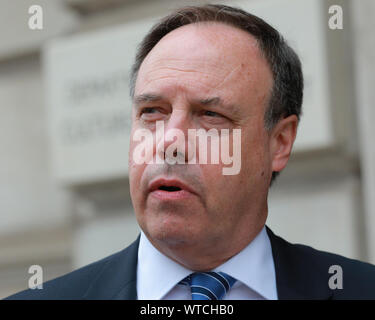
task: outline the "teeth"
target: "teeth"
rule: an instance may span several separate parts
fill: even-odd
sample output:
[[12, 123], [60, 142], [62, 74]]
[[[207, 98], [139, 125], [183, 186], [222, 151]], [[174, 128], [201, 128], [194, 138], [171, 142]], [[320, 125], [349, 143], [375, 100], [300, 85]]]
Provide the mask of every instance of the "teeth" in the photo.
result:
[[175, 191], [180, 191], [181, 189], [181, 188], [174, 186], [162, 186], [158, 188], [161, 190], [172, 192]]

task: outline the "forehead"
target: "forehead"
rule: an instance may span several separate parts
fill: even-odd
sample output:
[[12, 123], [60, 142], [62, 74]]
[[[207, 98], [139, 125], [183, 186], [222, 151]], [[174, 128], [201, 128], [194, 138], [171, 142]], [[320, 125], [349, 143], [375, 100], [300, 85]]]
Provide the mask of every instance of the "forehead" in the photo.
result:
[[253, 91], [254, 97], [268, 92], [272, 84], [272, 76], [267, 63], [262, 55], [255, 38], [245, 31], [222, 23], [215, 23], [209, 22], [192, 24], [181, 27], [167, 34], [149, 53], [141, 65], [135, 87], [136, 94], [142, 94], [152, 90], [157, 90], [175, 92], [179, 90], [191, 94], [197, 91], [203, 94], [226, 93], [231, 95]]

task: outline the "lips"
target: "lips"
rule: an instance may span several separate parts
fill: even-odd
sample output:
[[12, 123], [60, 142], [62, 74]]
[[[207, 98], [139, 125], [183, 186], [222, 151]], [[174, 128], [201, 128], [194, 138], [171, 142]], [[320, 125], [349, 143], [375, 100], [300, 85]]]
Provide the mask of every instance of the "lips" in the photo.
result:
[[152, 192], [156, 190], [161, 190], [170, 192], [174, 192], [183, 190], [187, 191], [191, 193], [195, 193], [193, 189], [181, 181], [176, 179], [170, 179], [172, 180], [161, 178], [158, 179], [150, 183], [149, 191]]
[[196, 194], [194, 190], [190, 187], [181, 181], [176, 179], [170, 179], [160, 178], [155, 180], [150, 183], [149, 190], [150, 194], [160, 199], [165, 200], [170, 200], [174, 199], [175, 200], [186, 198], [195, 194]]

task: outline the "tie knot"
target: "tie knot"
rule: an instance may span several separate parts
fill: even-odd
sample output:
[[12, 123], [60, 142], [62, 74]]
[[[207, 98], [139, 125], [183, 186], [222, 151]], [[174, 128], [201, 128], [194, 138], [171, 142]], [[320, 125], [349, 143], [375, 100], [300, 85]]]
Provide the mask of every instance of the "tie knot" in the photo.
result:
[[192, 296], [192, 300], [222, 300], [225, 295], [231, 288], [236, 281], [237, 280], [223, 272], [195, 272], [180, 282], [183, 284], [189, 284], [191, 288]]

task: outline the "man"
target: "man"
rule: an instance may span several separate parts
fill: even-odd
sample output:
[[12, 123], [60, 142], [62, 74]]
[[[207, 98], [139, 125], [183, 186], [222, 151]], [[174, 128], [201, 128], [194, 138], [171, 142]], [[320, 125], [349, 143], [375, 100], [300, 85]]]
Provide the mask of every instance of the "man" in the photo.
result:
[[[297, 56], [276, 31], [262, 20], [241, 10], [220, 5], [183, 8], [171, 14], [154, 27], [141, 43], [132, 72], [131, 93], [133, 100], [131, 145], [129, 159], [129, 176], [131, 197], [138, 222], [142, 230], [140, 237], [129, 247], [111, 256], [44, 284], [43, 290], [28, 290], [9, 297], [15, 299], [292, 299], [330, 299], [375, 298], [375, 266], [313, 249], [307, 246], [291, 244], [273, 234], [265, 225], [268, 213], [267, 196], [271, 182], [287, 164], [296, 135], [302, 104], [303, 81], [300, 63]], [[190, 161], [206, 151], [198, 146], [188, 131], [193, 129], [220, 133], [205, 147], [210, 148], [217, 139], [223, 142], [226, 131], [233, 140], [227, 147], [233, 154], [236, 148], [234, 132], [239, 129], [240, 159], [241, 169], [233, 174], [224, 175], [225, 161], [206, 163]], [[140, 150], [145, 145], [149, 146], [143, 152], [149, 156], [142, 162]], [[151, 133], [150, 138], [138, 139], [145, 132]], [[336, 270], [336, 280], [332, 281], [332, 270]], [[179, 140], [176, 131], [184, 134]], [[193, 155], [185, 150], [194, 150]]]

